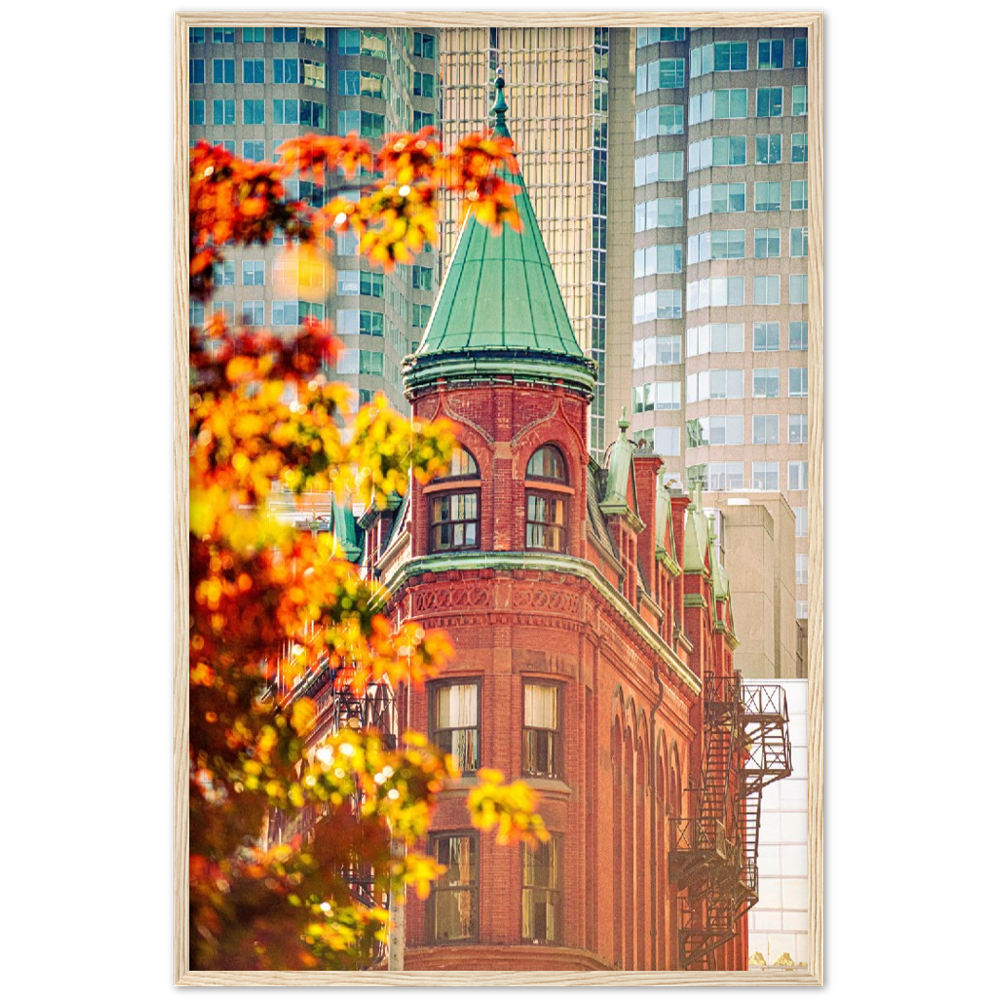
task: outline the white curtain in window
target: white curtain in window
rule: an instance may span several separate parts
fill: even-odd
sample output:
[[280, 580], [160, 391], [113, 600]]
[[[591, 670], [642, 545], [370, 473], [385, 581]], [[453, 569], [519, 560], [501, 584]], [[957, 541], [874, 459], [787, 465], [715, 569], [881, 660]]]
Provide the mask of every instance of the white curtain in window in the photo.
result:
[[557, 729], [557, 688], [550, 686], [526, 685], [524, 691], [524, 723], [526, 727]]
[[478, 726], [477, 695], [477, 686], [468, 684], [456, 684], [440, 689], [438, 693], [437, 710], [437, 728], [450, 728], [473, 727]]

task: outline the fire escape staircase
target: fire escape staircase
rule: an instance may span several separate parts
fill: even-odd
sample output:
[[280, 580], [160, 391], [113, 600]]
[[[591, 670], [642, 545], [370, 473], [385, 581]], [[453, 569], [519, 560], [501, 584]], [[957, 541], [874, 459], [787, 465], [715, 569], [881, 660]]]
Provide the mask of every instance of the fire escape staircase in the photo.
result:
[[684, 968], [705, 968], [713, 951], [736, 936], [739, 919], [757, 902], [757, 859], [759, 839], [761, 793], [765, 786], [792, 773], [786, 696], [779, 684], [745, 683], [739, 674], [726, 678], [708, 673], [703, 686], [703, 744], [701, 785], [692, 790], [697, 804], [697, 815], [671, 819], [670, 879], [684, 892], [679, 898], [680, 961]]

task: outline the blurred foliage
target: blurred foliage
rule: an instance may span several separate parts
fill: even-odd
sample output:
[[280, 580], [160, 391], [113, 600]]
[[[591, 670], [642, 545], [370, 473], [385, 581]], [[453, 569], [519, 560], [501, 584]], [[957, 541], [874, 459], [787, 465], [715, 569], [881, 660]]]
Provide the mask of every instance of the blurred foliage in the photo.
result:
[[[326, 667], [358, 693], [373, 681], [420, 685], [454, 655], [447, 635], [404, 622], [398, 629], [380, 612], [386, 596], [337, 550], [331, 534], [300, 532], [268, 516], [266, 498], [276, 482], [294, 493], [325, 491], [381, 508], [406, 489], [410, 475], [424, 482], [446, 469], [455, 440], [447, 421], [421, 422], [390, 411], [383, 396], [352, 414], [349, 389], [327, 381], [323, 373], [339, 347], [327, 325], [309, 319], [288, 338], [257, 328], [230, 328], [218, 313], [201, 329], [191, 329], [190, 466], [190, 932], [192, 969], [330, 969], [363, 967], [387, 932], [388, 912], [360, 902], [351, 891], [351, 871], [369, 871], [376, 900], [412, 887], [423, 898], [444, 869], [419, 850], [438, 793], [458, 772], [452, 759], [412, 733], [391, 749], [376, 732], [342, 731], [316, 738], [316, 706], [309, 698], [278, 697], [304, 675]], [[190, 152], [190, 297], [203, 302], [212, 298], [214, 265], [223, 260], [226, 245], [268, 244], [278, 232], [301, 247], [327, 248], [331, 233], [354, 230], [369, 261], [388, 270], [436, 240], [441, 190], [460, 191], [466, 206], [484, 225], [521, 227], [514, 202], [515, 186], [496, 175], [499, 168], [518, 173], [510, 140], [471, 135], [446, 154], [427, 128], [414, 135], [390, 135], [376, 154], [357, 137], [304, 137], [284, 143], [277, 164], [248, 163], [202, 142]], [[469, 799], [471, 822], [505, 842], [547, 840], [532, 793], [521, 781], [506, 786], [499, 772], [485, 771]], [[381, 175], [354, 202], [338, 196], [317, 209], [284, 197], [289, 178], [352, 178], [361, 167]], [[391, 839], [407, 846], [404, 854], [390, 851]]]

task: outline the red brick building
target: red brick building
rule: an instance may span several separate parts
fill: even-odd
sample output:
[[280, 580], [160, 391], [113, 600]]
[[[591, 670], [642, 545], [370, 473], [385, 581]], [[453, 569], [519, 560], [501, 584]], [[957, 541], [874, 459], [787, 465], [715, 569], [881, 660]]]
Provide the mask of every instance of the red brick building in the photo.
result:
[[[658, 460], [628, 440], [626, 420], [601, 465], [587, 455], [587, 420], [596, 371], [575, 340], [528, 197], [523, 189], [516, 200], [525, 228], [496, 235], [474, 221], [465, 226], [419, 351], [404, 362], [404, 387], [418, 417], [449, 417], [462, 444], [448, 476], [414, 488], [397, 506], [364, 515], [364, 567], [389, 588], [391, 616], [447, 629], [459, 654], [446, 673], [422, 691], [406, 691], [396, 700], [399, 728], [422, 731], [455, 755], [466, 776], [442, 796], [427, 850], [448, 868], [425, 903], [412, 896], [406, 906], [406, 969], [746, 969], [746, 912], [756, 899], [756, 827], [760, 787], [789, 769], [787, 727], [779, 689], [748, 688], [731, 669], [736, 640], [725, 572], [716, 560], [712, 526], [696, 500], [663, 484]], [[537, 790], [551, 841], [537, 850], [501, 846], [471, 829], [464, 799], [481, 766], [522, 777]], [[501, 80], [497, 108], [497, 132], [507, 134]]]

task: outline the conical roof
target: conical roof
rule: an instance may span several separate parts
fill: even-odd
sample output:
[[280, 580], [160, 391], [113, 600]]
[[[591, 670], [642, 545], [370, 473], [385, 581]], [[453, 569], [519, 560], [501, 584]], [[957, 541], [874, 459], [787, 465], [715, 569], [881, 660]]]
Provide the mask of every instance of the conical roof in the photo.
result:
[[[519, 233], [506, 224], [496, 236], [470, 214], [466, 220], [418, 352], [403, 361], [404, 386], [408, 392], [441, 378], [462, 379], [512, 374], [570, 384], [592, 396], [596, 369], [578, 345], [521, 175], [514, 176], [504, 168], [499, 175], [519, 188], [515, 201], [523, 227]], [[498, 75], [495, 136], [508, 136], [502, 76]]]

